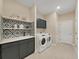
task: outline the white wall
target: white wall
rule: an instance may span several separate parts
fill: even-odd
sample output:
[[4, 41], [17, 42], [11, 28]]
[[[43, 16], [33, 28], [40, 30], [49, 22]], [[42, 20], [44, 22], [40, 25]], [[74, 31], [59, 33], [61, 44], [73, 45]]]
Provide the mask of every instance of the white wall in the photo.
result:
[[37, 18], [39, 18], [44, 19], [44, 15], [42, 14], [37, 10]]
[[[75, 18], [74, 11], [61, 15], [57, 14], [56, 12], [46, 15], [45, 17], [47, 20], [47, 27], [46, 32], [50, 33], [52, 36], [54, 44], [55, 43], [61, 43], [60, 39], [63, 38], [62, 41], [64, 41], [64, 43], [68, 43], [73, 44], [74, 40], [74, 30], [73, 32], [74, 28], [74, 25], [73, 27]], [[69, 33], [67, 36], [63, 33], [67, 32], [68, 33]], [[61, 36], [61, 34], [62, 33], [65, 35]], [[70, 36], [68, 37], [69, 34]], [[71, 36], [71, 38], [69, 37]], [[60, 30], [61, 30], [61, 31], [60, 32]], [[66, 32], [64, 32], [64, 31], [65, 31]], [[69, 40], [69, 38], [70, 38], [70, 39]], [[67, 39], [67, 40], [66, 41], [66, 39]]]
[[3, 2], [3, 0], [0, 0], [0, 16], [2, 14]]
[[35, 11], [36, 7], [34, 4], [32, 7], [31, 6], [29, 11], [30, 15], [29, 18], [35, 22], [36, 16], [35, 18], [35, 14], [36, 10]]
[[[31, 19], [35, 17], [32, 17], [35, 15], [32, 15], [34, 10], [33, 11], [33, 7], [31, 8], [30, 8], [27, 6], [21, 4], [15, 0], [4, 0], [3, 3], [3, 15], [6, 16], [19, 16], [27, 19]], [[31, 10], [30, 11], [30, 9], [31, 9]]]
[[75, 15], [74, 11], [67, 13], [59, 16], [58, 24], [59, 36], [59, 42], [67, 43], [70, 44], [74, 44], [74, 25]]
[[47, 28], [46, 32], [50, 33], [52, 35], [53, 41], [55, 44], [58, 40], [58, 15], [55, 11], [54, 13], [49, 14], [46, 16], [45, 17], [47, 20]]

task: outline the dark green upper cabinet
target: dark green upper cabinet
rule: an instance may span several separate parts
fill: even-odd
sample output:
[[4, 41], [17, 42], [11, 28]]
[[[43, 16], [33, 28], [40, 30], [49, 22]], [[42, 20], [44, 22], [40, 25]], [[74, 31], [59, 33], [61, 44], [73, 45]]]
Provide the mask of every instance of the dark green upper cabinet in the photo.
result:
[[37, 19], [37, 28], [42, 28], [46, 29], [47, 25], [46, 20], [45, 20], [38, 18]]

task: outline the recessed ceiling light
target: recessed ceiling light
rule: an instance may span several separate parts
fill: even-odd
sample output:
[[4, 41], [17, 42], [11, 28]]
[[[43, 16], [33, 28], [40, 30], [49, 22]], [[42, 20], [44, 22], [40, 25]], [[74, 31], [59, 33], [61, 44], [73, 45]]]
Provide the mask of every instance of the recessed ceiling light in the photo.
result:
[[60, 6], [57, 6], [58, 11], [60, 8]]

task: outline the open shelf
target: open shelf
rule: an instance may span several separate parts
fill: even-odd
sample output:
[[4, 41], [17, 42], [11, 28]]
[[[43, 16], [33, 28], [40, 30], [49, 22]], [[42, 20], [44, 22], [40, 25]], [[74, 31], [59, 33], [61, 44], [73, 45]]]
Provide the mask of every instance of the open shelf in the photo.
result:
[[32, 21], [24, 20], [11, 17], [3, 16], [2, 17], [2, 18], [9, 19], [9, 20], [13, 20], [17, 21], [26, 22], [30, 23], [34, 21]]
[[29, 28], [30, 29], [20, 28], [2, 28], [5, 30], [32, 30]]
[[2, 16], [1, 20], [1, 24], [2, 34], [2, 38], [3, 40], [7, 38], [8, 39], [12, 37], [13, 38], [18, 37], [18, 38], [22, 36], [33, 35], [34, 31], [33, 33], [34, 29], [34, 22], [30, 21], [32, 22], [29, 22], [25, 20], [18, 19], [4, 16]]

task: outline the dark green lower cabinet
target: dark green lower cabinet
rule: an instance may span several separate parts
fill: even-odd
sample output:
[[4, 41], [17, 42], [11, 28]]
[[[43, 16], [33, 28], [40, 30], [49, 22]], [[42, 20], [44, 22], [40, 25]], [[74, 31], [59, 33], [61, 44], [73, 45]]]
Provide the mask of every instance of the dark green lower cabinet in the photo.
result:
[[33, 53], [35, 48], [34, 49], [35, 44], [34, 43], [34, 39], [28, 39], [30, 40], [25, 40], [20, 42], [20, 58], [23, 59], [25, 57], [26, 57], [32, 53]]
[[18, 47], [19, 49], [18, 45], [16, 45], [11, 47], [3, 49], [2, 50], [2, 59], [19, 59], [19, 51]]
[[35, 39], [33, 38], [29, 39], [27, 39], [19, 41], [6, 44], [4, 44], [0, 45], [0, 59], [23, 59], [34, 52], [35, 50]]

